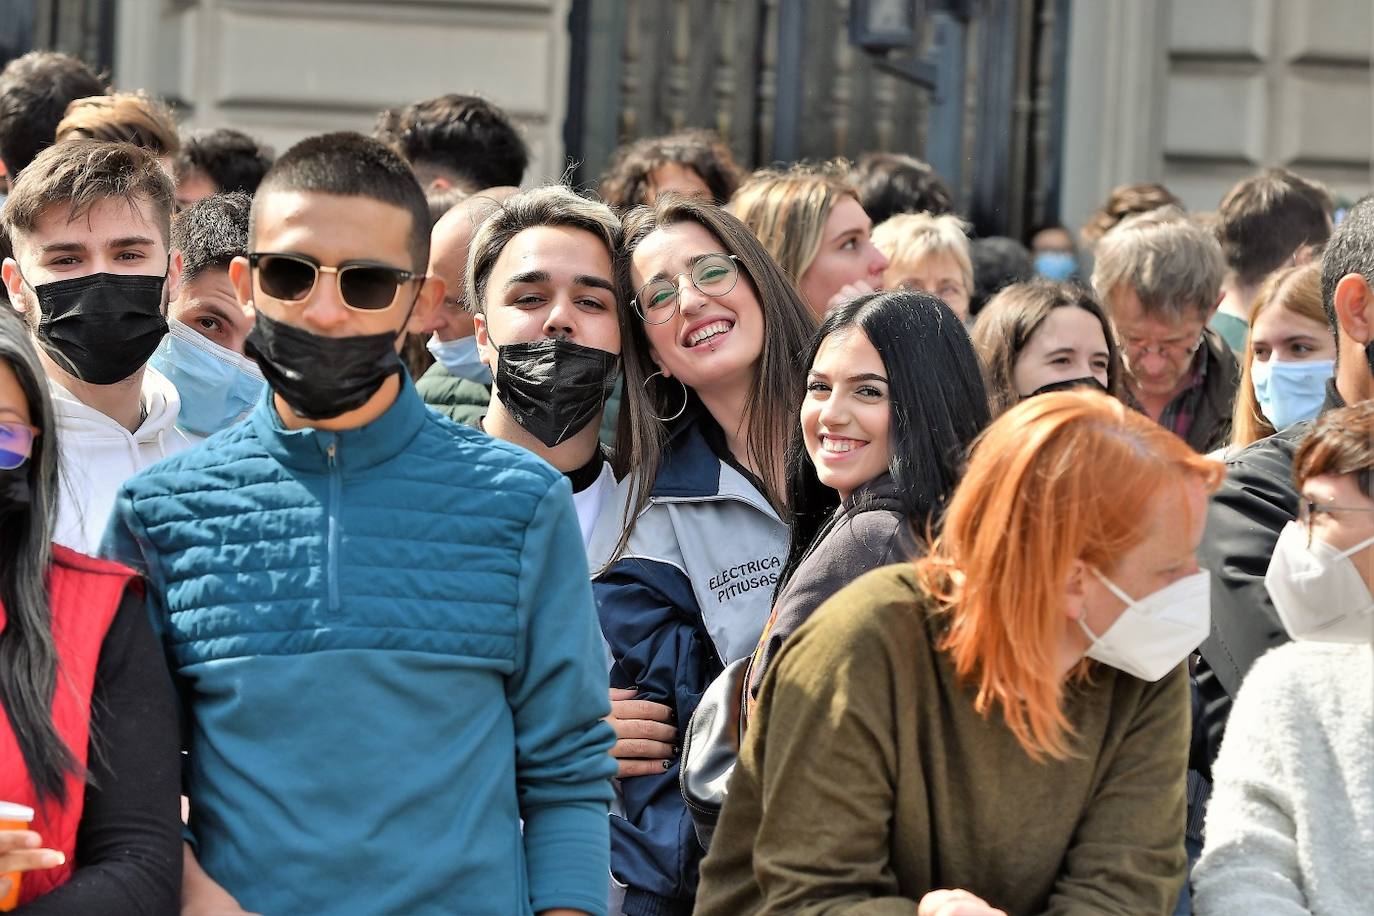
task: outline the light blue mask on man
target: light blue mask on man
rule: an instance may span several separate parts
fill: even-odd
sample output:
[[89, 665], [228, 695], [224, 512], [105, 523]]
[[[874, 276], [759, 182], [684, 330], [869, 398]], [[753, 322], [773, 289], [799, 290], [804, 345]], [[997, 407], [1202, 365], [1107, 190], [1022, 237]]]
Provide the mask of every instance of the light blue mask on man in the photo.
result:
[[1320, 411], [1326, 397], [1326, 382], [1334, 374], [1334, 360], [1280, 361], [1271, 358], [1266, 363], [1255, 359], [1251, 364], [1251, 378], [1257, 402], [1262, 412], [1276, 430], [1281, 430], [1295, 423], [1316, 417]]
[[169, 332], [160, 343], [148, 363], [173, 383], [181, 399], [178, 425], [195, 434], [208, 436], [234, 423], [250, 410], [260, 398], [265, 382], [261, 372], [253, 361], [213, 342], [190, 327], [173, 319], [168, 319]]
[[451, 375], [479, 383], [488, 387], [492, 385], [492, 376], [489, 368], [481, 361], [475, 337], [471, 336], [443, 342], [434, 335], [427, 344], [427, 348], [434, 357]]
[[1034, 260], [1034, 268], [1037, 275], [1050, 280], [1065, 281], [1073, 277], [1078, 267], [1076, 258], [1072, 253], [1064, 251], [1043, 251], [1036, 254]]

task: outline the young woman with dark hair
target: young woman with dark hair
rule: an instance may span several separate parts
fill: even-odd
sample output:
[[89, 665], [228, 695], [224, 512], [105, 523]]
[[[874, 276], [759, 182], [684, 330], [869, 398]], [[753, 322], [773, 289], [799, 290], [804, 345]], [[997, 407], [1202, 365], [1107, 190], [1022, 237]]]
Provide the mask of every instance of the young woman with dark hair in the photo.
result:
[[916, 538], [937, 527], [943, 507], [957, 485], [968, 447], [991, 419], [978, 360], [961, 321], [943, 301], [920, 291], [869, 294], [830, 310], [815, 336], [809, 356], [806, 394], [788, 454], [794, 493], [803, 493], [812, 474], [838, 493], [842, 502], [813, 537], [795, 527], [794, 542], [809, 545], [782, 578], [769, 622], [752, 663], [748, 681], [752, 698], [781, 645], [827, 598], [870, 569], [911, 558], [917, 550]]
[[141, 584], [129, 569], [52, 544], [58, 474], [55, 411], [28, 331], [13, 313], [0, 308], [0, 707], [0, 801], [32, 810], [31, 830], [0, 830], [0, 901], [15, 890], [6, 873], [20, 872], [17, 900], [26, 914], [175, 913], [181, 878], [178, 735], [170, 683], [144, 607]]
[[1225, 470], [1131, 407], [1097, 392], [1073, 391], [1033, 397], [992, 422], [973, 449], [964, 476], [946, 508], [940, 534], [923, 559], [870, 572], [828, 600], [782, 648], [764, 681], [702, 874], [696, 912], [704, 916], [791, 912], [937, 913], [954, 911], [973, 916], [1052, 912], [1165, 913], [1172, 909], [1185, 876], [1184, 815], [1190, 716], [1185, 658], [1209, 632], [1209, 580], [1193, 558], [1205, 524], [1208, 497]]
[[[617, 268], [622, 288], [636, 291], [622, 327], [621, 348], [626, 394], [619, 420], [617, 456], [631, 472], [619, 485], [620, 510], [602, 512], [589, 547], [602, 627], [612, 657], [611, 688], [635, 688], [639, 699], [669, 705], [678, 723], [687, 723], [710, 681], [730, 662], [752, 653], [769, 613], [774, 588], [787, 556], [789, 523], [784, 455], [803, 390], [803, 359], [814, 326], [809, 310], [758, 240], [736, 219], [711, 204], [671, 194], [628, 215]], [[621, 779], [621, 815], [612, 819], [612, 873], [625, 888], [625, 913], [677, 913], [691, 908], [701, 850], [678, 785], [679, 761], [664, 761], [658, 773]]]
[[1031, 395], [1077, 387], [1095, 387], [1121, 399], [1125, 395], [1122, 359], [1110, 321], [1090, 291], [1078, 285], [1045, 280], [1035, 280], [1010, 285], [996, 294], [980, 312], [972, 331], [972, 339], [984, 366], [994, 415], [999, 415]]

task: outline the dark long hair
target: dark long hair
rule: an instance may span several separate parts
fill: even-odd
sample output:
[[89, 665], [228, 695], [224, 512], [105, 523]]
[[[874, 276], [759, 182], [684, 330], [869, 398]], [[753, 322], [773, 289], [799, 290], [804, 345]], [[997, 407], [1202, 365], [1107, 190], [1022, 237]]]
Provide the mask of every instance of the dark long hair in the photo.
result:
[[[632, 290], [631, 259], [638, 246], [656, 229], [684, 222], [696, 222], [719, 240], [725, 253], [736, 256], [742, 268], [742, 281], [752, 285], [764, 318], [764, 339], [755, 381], [746, 408], [748, 415], [746, 447], [763, 483], [763, 495], [785, 519], [788, 513], [787, 482], [776, 469], [776, 456], [783, 454], [796, 421], [804, 386], [803, 357], [815, 322], [804, 301], [760, 242], [739, 220], [713, 204], [669, 193], [658, 199], [653, 208], [637, 207], [625, 217], [622, 247], [616, 259], [617, 282], [621, 289]], [[624, 390], [614, 449], [618, 474], [632, 470], [638, 474], [632, 498], [627, 502], [621, 539], [608, 565], [624, 551], [634, 519], [646, 508], [661, 465], [668, 432], [660, 417], [672, 416], [683, 404], [679, 385], [646, 385], [646, 381], [656, 370], [643, 324], [632, 308], [621, 309], [622, 355]]]
[[9, 515], [0, 527], [0, 597], [7, 622], [0, 634], [0, 698], [39, 798], [65, 799], [64, 776], [69, 772], [81, 772], [77, 760], [57, 732], [51, 714], [58, 673], [58, 656], [53, 637], [47, 582], [52, 559], [51, 541], [57, 501], [58, 465], [54, 410], [34, 345], [23, 322], [7, 308], [0, 308], [0, 361], [12, 368], [26, 397], [32, 425], [40, 429], [25, 469], [31, 498], [29, 507]]
[[[865, 295], [830, 310], [814, 335], [805, 365], [810, 368], [827, 336], [854, 326], [863, 332], [878, 353], [884, 365], [889, 384], [891, 461], [889, 468], [904, 513], [921, 534], [937, 523], [960, 478], [970, 445], [992, 419], [978, 359], [961, 321], [941, 299], [923, 292], [899, 291]], [[814, 489], [814, 472], [798, 423], [793, 429], [788, 450], [789, 489], [794, 502], [803, 502]], [[794, 558], [798, 547], [809, 543], [821, 521], [813, 515], [794, 528]]]

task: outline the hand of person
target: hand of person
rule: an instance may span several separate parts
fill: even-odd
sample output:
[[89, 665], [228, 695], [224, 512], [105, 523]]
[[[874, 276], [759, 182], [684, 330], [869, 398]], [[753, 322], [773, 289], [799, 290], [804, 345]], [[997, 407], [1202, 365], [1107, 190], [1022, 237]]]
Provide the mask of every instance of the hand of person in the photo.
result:
[[246, 912], [232, 895], [210, 877], [201, 867], [189, 845], [183, 843], [183, 873], [180, 916], [258, 916]]
[[1008, 916], [1003, 910], [992, 907], [982, 899], [963, 889], [942, 889], [929, 892], [923, 896], [917, 907], [917, 916]]
[[665, 772], [676, 752], [674, 745], [678, 732], [671, 723], [673, 712], [668, 706], [651, 701], [635, 699], [637, 692], [633, 689], [610, 688], [612, 712], [606, 720], [615, 730], [617, 740], [610, 753], [618, 762], [618, 778], [624, 778]]
[[845, 285], [831, 297], [827, 304], [827, 311], [858, 297], [879, 291], [881, 289], [863, 280], [859, 280]]
[[[59, 851], [41, 847], [42, 839], [38, 833], [30, 830], [0, 830], [0, 873], [42, 870], [60, 866], [65, 863], [65, 855]], [[6, 889], [0, 887], [0, 898], [4, 895]]]

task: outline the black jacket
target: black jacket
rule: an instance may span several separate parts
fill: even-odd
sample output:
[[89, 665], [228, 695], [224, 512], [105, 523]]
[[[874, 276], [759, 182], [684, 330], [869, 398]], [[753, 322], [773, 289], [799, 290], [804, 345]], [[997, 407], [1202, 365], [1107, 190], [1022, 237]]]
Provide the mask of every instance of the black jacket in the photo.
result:
[[[1205, 536], [1198, 552], [1199, 564], [1212, 573], [1211, 611], [1212, 633], [1200, 648], [1201, 656], [1195, 676], [1202, 705], [1201, 730], [1195, 729], [1195, 738], [1204, 744], [1196, 748], [1190, 765], [1207, 773], [1220, 744], [1232, 701], [1252, 664], [1269, 649], [1289, 641], [1263, 582], [1275, 544], [1283, 527], [1297, 517], [1298, 493], [1293, 478], [1293, 462], [1297, 449], [1313, 424], [1305, 420], [1251, 445], [1227, 460], [1227, 478], [1209, 503]], [[1328, 382], [1324, 411], [1346, 406], [1332, 381]]]
[[865, 572], [914, 557], [918, 551], [912, 528], [891, 476], [885, 473], [855, 490], [830, 516], [799, 561], [778, 587], [770, 617], [751, 665], [748, 684], [751, 695], [756, 696], [765, 672], [785, 640], [826, 600]]
[[1209, 328], [1204, 333], [1207, 369], [1202, 392], [1186, 441], [1195, 450], [1204, 454], [1226, 444], [1230, 437], [1233, 409], [1240, 376], [1236, 357], [1218, 334]]

